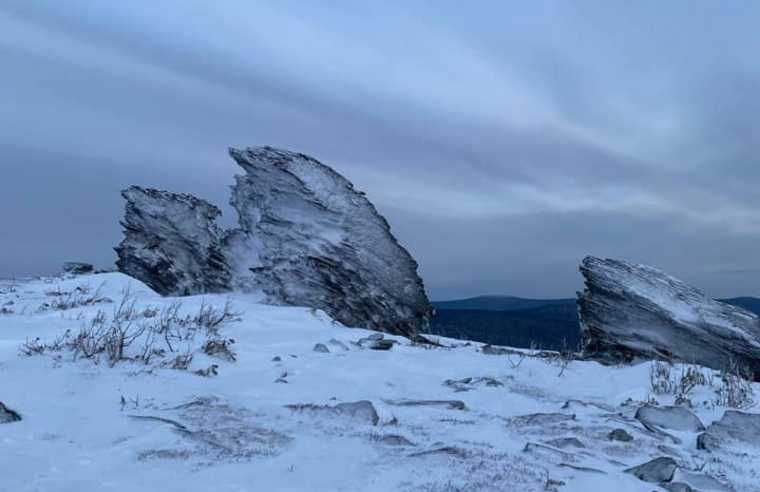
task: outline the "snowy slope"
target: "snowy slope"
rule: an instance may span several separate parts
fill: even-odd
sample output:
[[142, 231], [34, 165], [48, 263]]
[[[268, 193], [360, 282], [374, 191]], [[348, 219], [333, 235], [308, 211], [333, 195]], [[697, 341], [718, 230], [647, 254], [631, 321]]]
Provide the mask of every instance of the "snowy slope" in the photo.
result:
[[[106, 360], [74, 359], [68, 350], [28, 356], [18, 354], [22, 344], [39, 337], [41, 345], [89, 324], [100, 309], [110, 317], [129, 283], [137, 313], [154, 313], [171, 305], [176, 299], [162, 298], [137, 281], [116, 273], [0, 284], [0, 331], [0, 400], [23, 416], [20, 422], [0, 424], [0, 491], [332, 491], [391, 491], [592, 490], [651, 491], [659, 486], [641, 481], [623, 470], [661, 456], [675, 457], [683, 469], [714, 476], [738, 490], [759, 490], [760, 447], [743, 449], [741, 458], [696, 450], [696, 434], [672, 431], [670, 437], [645, 429], [632, 417], [640, 403], [654, 397], [671, 404], [673, 395], [651, 395], [650, 365], [604, 367], [594, 362], [571, 362], [565, 368], [559, 359], [484, 354], [479, 344], [441, 339], [449, 348], [416, 347], [402, 337], [390, 351], [371, 350], [355, 343], [373, 332], [340, 326], [320, 311], [260, 304], [254, 296], [234, 295], [230, 300], [239, 317], [218, 327], [225, 340], [234, 339], [235, 362], [200, 353], [203, 336], [174, 347], [175, 351], [196, 355], [187, 371], [160, 366], [175, 353], [157, 356], [149, 363], [125, 360], [110, 367]], [[73, 300], [87, 303], [99, 285], [98, 302], [68, 309], [39, 308], [83, 285], [92, 286]], [[182, 297], [179, 314], [192, 316], [203, 306], [224, 306], [227, 296]], [[719, 418], [725, 409], [698, 401], [703, 394], [696, 392], [694, 410], [706, 425]], [[379, 415], [375, 426], [371, 414], [318, 408], [369, 400]], [[636, 438], [630, 442], [609, 441], [606, 435], [620, 427]], [[577, 437], [585, 448], [561, 447], [558, 438]], [[218, 364], [218, 374], [207, 378], [193, 373]], [[140, 316], [133, 323], [150, 323], [156, 315]], [[409, 400], [429, 400], [427, 405], [411, 405]], [[327, 353], [312, 350], [320, 343], [329, 349]], [[318, 407], [287, 408], [301, 403]]]

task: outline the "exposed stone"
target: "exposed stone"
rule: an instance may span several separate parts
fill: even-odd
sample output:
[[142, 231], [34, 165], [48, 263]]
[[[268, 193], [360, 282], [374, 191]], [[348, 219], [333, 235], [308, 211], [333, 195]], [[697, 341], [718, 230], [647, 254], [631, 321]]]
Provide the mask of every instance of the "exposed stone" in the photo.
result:
[[409, 457], [422, 457], [439, 455], [461, 459], [466, 459], [468, 455], [467, 450], [454, 446], [439, 446], [426, 450], [410, 454]]
[[587, 448], [578, 438], [572, 437], [566, 437], [564, 438], [559, 438], [548, 441], [546, 441], [546, 444], [562, 449], [567, 448]]
[[260, 243], [259, 261], [254, 270], [265, 293], [276, 302], [320, 308], [345, 325], [413, 336], [427, 326], [432, 312], [422, 281], [417, 273], [417, 264], [391, 233], [387, 222], [361, 192], [356, 191], [350, 182], [330, 168], [307, 155], [266, 147], [256, 147], [243, 150], [230, 149], [230, 154], [246, 173], [236, 177], [231, 203], [239, 213], [241, 233]]
[[396, 400], [385, 400], [385, 403], [394, 406], [406, 407], [415, 406], [424, 406], [443, 407], [455, 410], [466, 410], [466, 406], [463, 401], [455, 400], [425, 400], [403, 399], [398, 399]]
[[228, 265], [221, 248], [221, 233], [214, 221], [221, 213], [218, 208], [205, 201], [188, 194], [181, 194], [132, 186], [121, 193], [126, 200], [125, 217], [122, 223], [125, 237], [116, 250], [118, 256], [117, 265], [120, 271], [142, 281], [162, 295], [186, 295], [226, 291], [230, 289], [231, 277]]
[[0, 424], [4, 424], [18, 421], [22, 420], [22, 419], [19, 413], [11, 409], [6, 406], [0, 401]]
[[535, 414], [530, 414], [512, 417], [508, 419], [509, 423], [518, 427], [535, 426], [545, 427], [563, 424], [577, 420], [575, 414], [549, 413], [533, 413]]
[[694, 492], [694, 489], [687, 484], [682, 482], [672, 482], [670, 483], [665, 483], [661, 485], [664, 489], [670, 492]]
[[611, 431], [608, 435], [608, 439], [612, 441], [627, 442], [633, 441], [634, 437], [622, 428], [618, 428]]
[[760, 318], [746, 310], [710, 299], [700, 291], [657, 269], [616, 260], [586, 257], [580, 268], [585, 280], [585, 292], [577, 294], [582, 335], [586, 340], [585, 355], [603, 362], [631, 361], [636, 358], [677, 359], [717, 369], [724, 369], [734, 363], [747, 368], [756, 375], [760, 375]]
[[79, 275], [86, 274], [94, 272], [94, 267], [92, 264], [81, 262], [65, 262], [63, 265], [63, 272], [73, 275]]
[[403, 436], [399, 435], [385, 435], [378, 438], [378, 442], [390, 446], [415, 446], [410, 440]]
[[329, 353], [330, 351], [328, 347], [324, 344], [322, 343], [318, 343], [314, 346], [313, 350], [314, 352], [325, 353]]
[[377, 340], [371, 341], [366, 345], [372, 350], [378, 350], [383, 351], [391, 349], [395, 343], [395, 341], [386, 339], [384, 340]]
[[[346, 326], [368, 328], [415, 338], [427, 327], [432, 311], [414, 260], [392, 235], [387, 222], [361, 192], [356, 191], [349, 181], [313, 158], [297, 153], [265, 147], [256, 147], [243, 150], [230, 149], [230, 154], [246, 173], [237, 176], [230, 203], [239, 214], [239, 228], [223, 233], [214, 223], [220, 212], [218, 208], [191, 195], [134, 187], [122, 191], [127, 203], [123, 224], [125, 237], [117, 248], [119, 270], [141, 280], [163, 295], [185, 295], [236, 290], [262, 290], [271, 302], [321, 309]], [[381, 351], [390, 348], [386, 341], [375, 347]]]
[[379, 421], [379, 416], [372, 402], [365, 400], [360, 401], [341, 403], [334, 406], [307, 404], [303, 404], [287, 405], [288, 408], [294, 411], [329, 414], [347, 417], [359, 421], [369, 423], [372, 425], [377, 425]]
[[679, 431], [698, 432], [705, 430], [704, 426], [697, 416], [687, 409], [682, 407], [670, 406], [657, 407], [657, 406], [646, 405], [639, 408], [635, 414], [635, 418], [648, 428], [651, 427], [657, 427], [661, 429], [667, 429]]
[[708, 427], [705, 432], [699, 435], [697, 441], [697, 448], [705, 450], [716, 450], [731, 442], [731, 441], [756, 445], [760, 440], [760, 414], [752, 414], [731, 410], [726, 410], [722, 418]]
[[638, 466], [626, 470], [626, 473], [630, 473], [643, 481], [650, 483], [655, 483], [668, 482], [672, 481], [675, 472], [678, 467], [676, 461], [669, 457], [660, 457]]
[[328, 343], [339, 348], [344, 351], [349, 351], [349, 347], [347, 345], [340, 341], [334, 338], [332, 338]]
[[693, 490], [719, 492], [735, 492], [734, 488], [723, 483], [717, 479], [711, 476], [699, 473], [686, 471], [679, 469], [674, 479], [681, 483], [688, 484], [691, 488], [686, 490]]

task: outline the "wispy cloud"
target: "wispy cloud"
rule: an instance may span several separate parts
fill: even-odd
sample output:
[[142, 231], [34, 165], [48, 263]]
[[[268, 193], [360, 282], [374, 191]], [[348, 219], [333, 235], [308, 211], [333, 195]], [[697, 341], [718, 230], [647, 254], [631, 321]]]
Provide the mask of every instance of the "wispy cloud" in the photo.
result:
[[[747, 247], [760, 237], [757, 149], [760, 71], [754, 62], [758, 46], [752, 23], [760, 8], [749, 3], [715, 6], [711, 3], [537, 2], [527, 4], [439, 2], [331, 3], [331, 8], [309, 2], [224, 2], [215, 6], [202, 1], [67, 2], [7, 0], [0, 8], [0, 46], [4, 71], [0, 120], [0, 207], [16, 211], [7, 220], [14, 233], [0, 238], [0, 274], [51, 271], [64, 259], [81, 258], [109, 263], [121, 213], [118, 189], [134, 182], [193, 192], [223, 205], [235, 166], [224, 155], [227, 145], [273, 144], [311, 153], [346, 174], [377, 203], [418, 259], [433, 294], [482, 291], [561, 296], [578, 283], [575, 265], [583, 254], [592, 252], [644, 261], [691, 276], [712, 294], [760, 293], [751, 271], [760, 267], [760, 257]], [[749, 272], [726, 277], [707, 273], [706, 265]]]

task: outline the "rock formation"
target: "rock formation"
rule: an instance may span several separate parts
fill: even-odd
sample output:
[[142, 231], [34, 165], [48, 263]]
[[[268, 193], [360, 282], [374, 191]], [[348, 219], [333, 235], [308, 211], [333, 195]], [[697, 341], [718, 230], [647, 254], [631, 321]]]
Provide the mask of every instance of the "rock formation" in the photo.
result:
[[15, 422], [22, 420], [19, 413], [7, 407], [0, 401], [0, 424]]
[[218, 208], [203, 200], [188, 194], [180, 194], [132, 186], [121, 193], [126, 200], [125, 218], [122, 224], [125, 236], [116, 250], [119, 258], [116, 263], [121, 272], [141, 280], [162, 295], [185, 295], [225, 291], [229, 289], [231, 274], [221, 247], [222, 235], [214, 221], [221, 213]]
[[76, 275], [82, 275], [94, 272], [94, 267], [92, 264], [81, 262], [70, 261], [63, 264], [63, 272], [67, 274]]
[[239, 215], [239, 228], [220, 232], [213, 222], [220, 213], [216, 207], [192, 196], [133, 187], [122, 193], [126, 199], [125, 239], [117, 249], [119, 270], [143, 281], [160, 293], [184, 295], [208, 292], [261, 289], [273, 303], [320, 308], [346, 326], [364, 327], [412, 337], [426, 327], [432, 312], [413, 258], [395, 239], [387, 222], [363, 194], [355, 189], [350, 182], [330, 168], [305, 155], [264, 146], [242, 150], [230, 149], [230, 154], [245, 172], [237, 176], [230, 202]]
[[583, 260], [580, 269], [585, 279], [585, 291], [578, 294], [578, 299], [581, 333], [585, 340], [585, 352], [589, 357], [608, 362], [630, 361], [636, 358], [674, 359], [718, 369], [726, 369], [733, 366], [746, 368], [756, 375], [760, 375], [760, 318], [745, 310], [710, 299], [698, 290], [677, 279], [649, 266], [632, 264], [617, 260], [588, 257]]
[[430, 306], [421, 280], [417, 274], [417, 264], [391, 233], [387, 222], [361, 192], [356, 191], [350, 182], [330, 168], [306, 155], [265, 147], [242, 150], [231, 149], [230, 154], [246, 173], [237, 177], [232, 192], [231, 204], [239, 213], [241, 230], [261, 242], [258, 257], [260, 263], [255, 269], [264, 292], [277, 302], [322, 308], [335, 319], [349, 326], [361, 326], [410, 336], [428, 321]]

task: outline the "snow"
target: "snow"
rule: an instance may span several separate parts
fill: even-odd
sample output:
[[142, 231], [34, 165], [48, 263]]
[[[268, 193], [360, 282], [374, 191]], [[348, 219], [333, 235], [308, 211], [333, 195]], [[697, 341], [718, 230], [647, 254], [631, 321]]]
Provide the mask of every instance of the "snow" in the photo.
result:
[[[637, 407], [626, 402], [644, 402], [650, 398], [650, 364], [606, 368], [594, 362], [572, 362], [562, 371], [558, 360], [484, 355], [477, 343], [440, 339], [448, 348], [417, 347], [402, 337], [390, 351], [367, 350], [352, 343], [374, 332], [335, 324], [323, 311], [261, 304], [256, 297], [236, 293], [229, 299], [241, 319], [221, 325], [221, 336], [235, 341], [236, 362], [214, 359], [197, 352], [187, 372], [126, 361], [114, 365], [83, 359], [74, 361], [70, 353], [19, 356], [19, 347], [27, 340], [51, 341], [68, 330], [76, 331], [102, 310], [110, 316], [127, 286], [136, 299], [136, 310], [167, 307], [178, 299], [160, 297], [143, 284], [118, 272], [69, 278], [0, 283], [0, 307], [11, 301], [14, 314], [0, 315], [0, 400], [23, 416], [22, 422], [0, 425], [0, 491], [261, 491], [384, 491], [589, 490], [650, 491], [657, 488], [623, 471], [664, 454], [658, 446], [670, 446], [688, 471], [699, 469], [694, 434], [675, 433], [683, 443], [659, 442], [629, 419]], [[372, 401], [381, 419], [378, 425], [325, 412], [294, 412], [285, 406], [297, 404], [331, 405], [362, 400]], [[114, 301], [57, 310], [38, 310], [52, 291], [70, 292], [85, 284]], [[575, 435], [588, 447], [568, 457], [551, 450], [524, 451], [527, 443]], [[758, 457], [758, 461], [712, 470], [740, 490], [758, 490], [749, 470], [760, 468]], [[514, 426], [509, 419], [534, 413], [575, 414], [572, 425]], [[203, 305], [224, 306], [228, 295], [181, 297], [181, 313], [192, 315]], [[465, 410], [436, 406], [396, 406], [393, 400], [462, 400]], [[601, 438], [613, 427], [622, 427], [637, 436], [633, 444], [611, 443]], [[724, 409], [700, 405], [694, 410], [706, 426], [721, 416]], [[444, 381], [489, 377], [495, 384], [461, 383], [470, 391], [456, 391]], [[391, 435], [405, 436], [414, 446], [389, 446], [379, 438]], [[219, 366], [217, 377], [203, 377], [192, 373], [213, 363]], [[413, 454], [447, 447], [463, 450], [462, 456], [444, 453]], [[168, 418], [193, 432], [183, 433], [170, 423], [131, 416]], [[313, 352], [316, 343], [326, 344], [331, 353]], [[603, 471], [582, 471], [561, 463]], [[569, 399], [585, 402], [562, 408]], [[663, 405], [673, 401], [661, 396]]]

